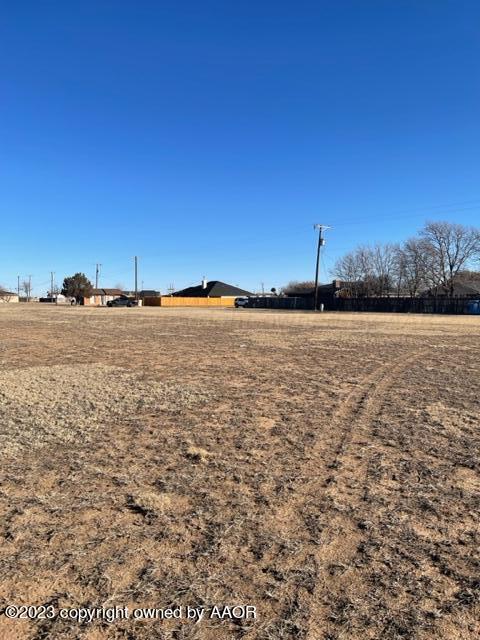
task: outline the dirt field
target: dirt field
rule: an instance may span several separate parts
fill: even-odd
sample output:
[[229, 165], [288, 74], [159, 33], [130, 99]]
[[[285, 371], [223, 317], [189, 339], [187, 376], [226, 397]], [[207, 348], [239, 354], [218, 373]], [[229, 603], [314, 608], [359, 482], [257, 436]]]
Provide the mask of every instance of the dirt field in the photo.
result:
[[[72, 639], [259, 640], [468, 639], [480, 638], [479, 517], [480, 318], [353, 314], [321, 314], [232, 310], [51, 308], [32, 305], [4, 305], [0, 308], [1, 556], [0, 606], [29, 604], [53, 607], [54, 618], [33, 621], [0, 618], [0, 639]], [[205, 606], [204, 620], [95, 620], [90, 623], [60, 618], [60, 608], [181, 607]], [[257, 620], [210, 620], [213, 605], [249, 604], [257, 607]]]

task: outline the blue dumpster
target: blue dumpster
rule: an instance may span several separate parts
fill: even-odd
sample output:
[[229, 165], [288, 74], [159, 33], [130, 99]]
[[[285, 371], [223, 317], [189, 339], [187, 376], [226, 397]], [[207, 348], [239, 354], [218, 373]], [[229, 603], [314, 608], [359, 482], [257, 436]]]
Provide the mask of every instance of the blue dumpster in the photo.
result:
[[473, 300], [469, 302], [467, 306], [467, 313], [469, 314], [480, 315], [480, 300]]

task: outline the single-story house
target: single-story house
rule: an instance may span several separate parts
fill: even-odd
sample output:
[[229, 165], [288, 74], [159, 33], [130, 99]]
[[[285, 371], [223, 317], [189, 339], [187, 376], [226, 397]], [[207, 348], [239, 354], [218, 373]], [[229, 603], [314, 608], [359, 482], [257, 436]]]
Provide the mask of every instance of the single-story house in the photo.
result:
[[19, 302], [19, 298], [18, 294], [13, 292], [2, 290], [0, 290], [0, 303], [17, 303]]
[[219, 281], [209, 281], [203, 280], [201, 285], [189, 287], [179, 291], [172, 293], [173, 297], [207, 298], [233, 298], [243, 296], [252, 296], [252, 293], [235, 286]]
[[120, 289], [112, 288], [99, 288], [97, 289], [93, 289], [91, 295], [83, 298], [82, 304], [88, 306], [105, 306], [108, 302], [117, 298], [123, 295], [123, 293]]
[[189, 287], [166, 296], [158, 297], [145, 296], [144, 303], [147, 306], [156, 306], [175, 307], [179, 306], [196, 307], [233, 307], [235, 302], [235, 298], [245, 296], [254, 296], [251, 292], [229, 284], [219, 281], [206, 281], [204, 278], [200, 285]]

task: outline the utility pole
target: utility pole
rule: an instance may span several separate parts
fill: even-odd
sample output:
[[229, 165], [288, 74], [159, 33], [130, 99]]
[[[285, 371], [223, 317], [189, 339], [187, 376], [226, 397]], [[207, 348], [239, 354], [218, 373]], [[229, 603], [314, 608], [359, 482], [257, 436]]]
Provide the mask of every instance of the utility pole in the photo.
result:
[[51, 283], [50, 296], [53, 300], [54, 292], [54, 272], [51, 272]]
[[29, 278], [28, 291], [27, 298], [27, 302], [30, 302], [31, 292], [31, 281], [32, 275], [29, 275], [28, 278]]
[[99, 281], [99, 279], [100, 267], [103, 266], [99, 263], [96, 264], [95, 283], [95, 288], [98, 289]]
[[314, 229], [319, 231], [317, 248], [316, 265], [315, 278], [314, 301], [314, 311], [318, 311], [318, 287], [319, 277], [320, 257], [321, 247], [325, 245], [325, 240], [323, 236], [323, 232], [331, 227], [321, 224], [314, 224]]
[[262, 297], [264, 294], [264, 282], [261, 282]]
[[135, 300], [138, 301], [138, 257], [136, 256], [134, 257], [135, 269]]
[[19, 300], [20, 300], [20, 275], [17, 275], [17, 292]]

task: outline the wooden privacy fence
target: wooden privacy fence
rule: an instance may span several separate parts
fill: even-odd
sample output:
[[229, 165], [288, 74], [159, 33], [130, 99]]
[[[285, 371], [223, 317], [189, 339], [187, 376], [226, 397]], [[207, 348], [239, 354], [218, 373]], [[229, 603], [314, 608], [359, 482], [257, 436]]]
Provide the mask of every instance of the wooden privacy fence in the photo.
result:
[[[292, 310], [296, 309], [301, 310], [313, 310], [314, 301], [312, 297], [273, 297], [250, 297], [249, 300], [248, 307], [253, 308], [288, 309]], [[323, 302], [321, 299], [320, 303]]]
[[235, 299], [234, 297], [193, 297], [164, 296], [160, 297], [144, 297], [144, 306], [180, 307], [233, 307]]
[[[460, 297], [449, 298], [433, 297], [418, 298], [402, 297], [392, 297], [338, 298], [319, 296], [318, 305], [323, 304], [326, 311], [330, 311], [412, 313], [468, 314], [478, 313], [475, 301], [470, 298]], [[257, 308], [313, 310], [313, 297], [257, 297], [250, 298], [249, 307]]]
[[147, 296], [143, 298], [143, 305], [146, 306], [161, 306], [161, 297], [159, 296]]

